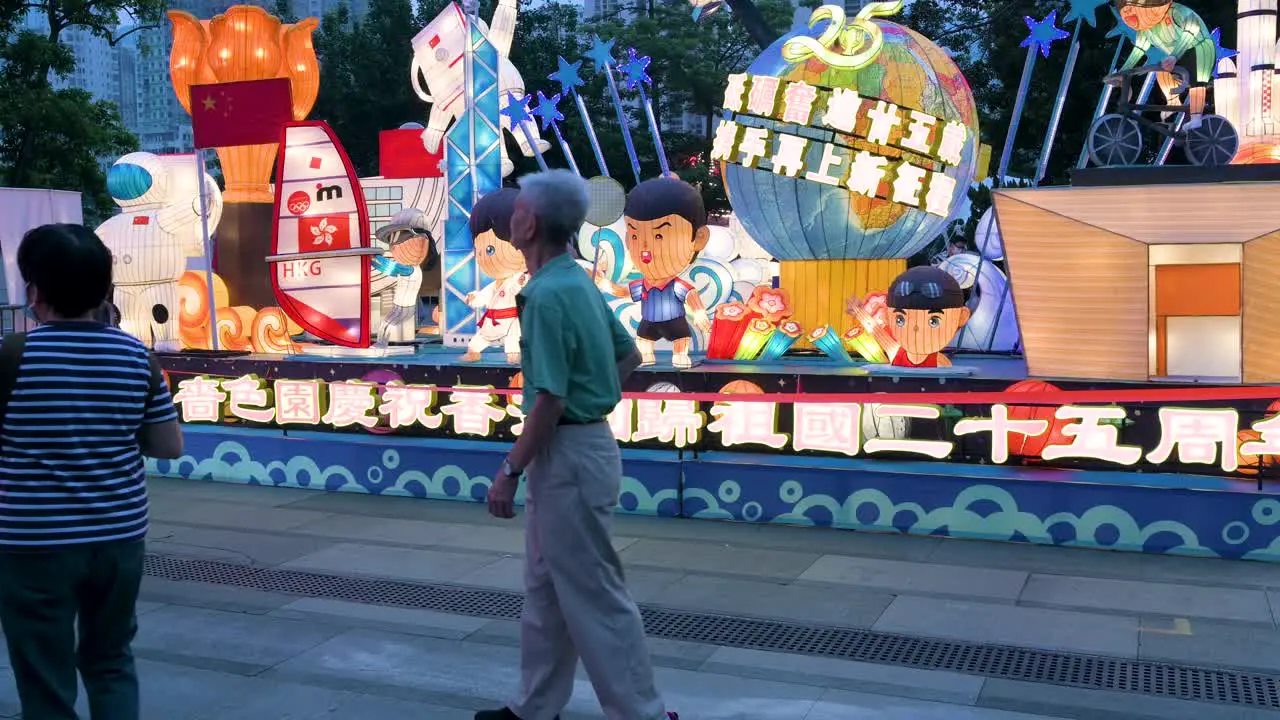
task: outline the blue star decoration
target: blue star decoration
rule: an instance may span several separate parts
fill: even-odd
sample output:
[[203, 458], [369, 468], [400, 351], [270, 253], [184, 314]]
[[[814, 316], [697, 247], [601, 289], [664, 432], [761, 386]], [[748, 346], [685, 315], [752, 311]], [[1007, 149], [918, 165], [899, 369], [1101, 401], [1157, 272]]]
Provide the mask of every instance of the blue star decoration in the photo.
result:
[[629, 90], [634, 90], [638, 86], [651, 84], [651, 80], [647, 73], [647, 69], [652, 59], [646, 56], [637, 56], [635, 48], [629, 48], [627, 61], [621, 65], [620, 69], [626, 76], [627, 85]]
[[1063, 19], [1064, 25], [1068, 24], [1073, 21], [1083, 21], [1087, 23], [1092, 27], [1097, 27], [1097, 9], [1103, 5], [1109, 4], [1110, 0], [1068, 0], [1070, 8], [1067, 14]]
[[1030, 48], [1033, 52], [1038, 49], [1045, 58], [1049, 57], [1050, 47], [1053, 42], [1068, 38], [1070, 34], [1056, 27], [1057, 11], [1053, 10], [1043, 21], [1038, 21], [1031, 17], [1025, 17], [1024, 20], [1030, 32], [1027, 38], [1019, 46]]
[[549, 75], [549, 79], [560, 84], [562, 94], [572, 94], [576, 88], [585, 84], [580, 75], [581, 60], [571, 63], [567, 62], [563, 57], [558, 57], [558, 71]]
[[1212, 30], [1211, 34], [1214, 44], [1216, 53], [1214, 75], [1216, 78], [1218, 75], [1217, 68], [1217, 64], [1223, 60], [1232, 58], [1237, 56], [1238, 52], [1235, 50], [1224, 48], [1221, 43], [1221, 28]]
[[1107, 33], [1106, 38], [1123, 38], [1131, 43], [1136, 39], [1136, 31], [1124, 23], [1116, 7], [1113, 5], [1109, 7], [1116, 25]]
[[541, 124], [542, 130], [546, 130], [556, 123], [564, 120], [563, 114], [558, 111], [558, 105], [563, 95], [557, 94], [548, 99], [542, 91], [537, 92], [537, 99], [538, 103], [532, 114], [541, 120]]
[[527, 94], [518, 98], [508, 91], [506, 107], [501, 110], [501, 114], [506, 115], [510, 120], [512, 129], [517, 129], [524, 123], [530, 120], [531, 116], [529, 109], [529, 105], [533, 98]]
[[585, 57], [592, 60], [597, 71], [601, 71], [613, 65], [614, 61], [612, 54], [615, 41], [611, 40], [606, 42], [601, 40], [598, 35], [593, 35], [591, 48], [585, 53]]

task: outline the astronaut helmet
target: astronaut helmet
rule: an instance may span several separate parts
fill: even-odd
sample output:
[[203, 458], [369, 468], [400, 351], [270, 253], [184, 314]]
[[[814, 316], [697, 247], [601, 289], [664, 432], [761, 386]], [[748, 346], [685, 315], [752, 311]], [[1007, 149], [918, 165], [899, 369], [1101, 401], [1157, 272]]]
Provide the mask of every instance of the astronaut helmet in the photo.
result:
[[156, 206], [168, 201], [170, 193], [169, 169], [162, 158], [154, 154], [145, 152], [134, 152], [119, 158], [107, 172], [107, 188], [112, 197], [121, 208], [130, 209], [145, 206]]

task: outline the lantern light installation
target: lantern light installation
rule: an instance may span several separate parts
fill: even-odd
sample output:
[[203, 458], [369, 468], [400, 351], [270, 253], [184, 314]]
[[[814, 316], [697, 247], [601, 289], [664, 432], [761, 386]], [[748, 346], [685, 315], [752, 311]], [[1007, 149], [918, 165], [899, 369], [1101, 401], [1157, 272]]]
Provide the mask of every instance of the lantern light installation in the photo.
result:
[[511, 93], [507, 93], [507, 102], [501, 110], [501, 115], [508, 119], [513, 130], [517, 129], [527, 140], [530, 146], [534, 149], [536, 160], [541, 171], [545, 171], [549, 169], [540, 149], [535, 141], [529, 126], [534, 114], [530, 112], [529, 105], [533, 99], [529, 94], [517, 98]]
[[[212, 19], [201, 20], [188, 13], [174, 10], [167, 13], [173, 27], [173, 43], [170, 55], [170, 75], [177, 98], [187, 113], [192, 114], [192, 88], [196, 86], [276, 79], [288, 80], [292, 120], [303, 121], [312, 109], [319, 91], [319, 67], [311, 35], [320, 22], [312, 17], [287, 25], [257, 6], [236, 5]], [[225, 183], [223, 215], [216, 241], [219, 273], [226, 279], [233, 304], [262, 309], [275, 304], [264, 256], [269, 255], [274, 196], [268, 184], [279, 143], [267, 143], [216, 147]], [[211, 333], [213, 346], [217, 344], [216, 333]]]
[[[462, 24], [460, 55], [463, 62], [462, 91], [469, 100], [444, 135], [445, 160], [444, 164], [447, 180], [447, 213], [442, 261], [442, 332], [446, 345], [467, 346], [476, 330], [479, 314], [465, 302], [467, 297], [480, 289], [480, 272], [476, 261], [470, 227], [470, 210], [479, 198], [500, 188], [503, 169], [499, 63], [508, 62], [490, 40], [476, 13], [473, 2], [466, 12], [453, 3], [440, 14], [454, 14]], [[512, 8], [500, 2], [499, 9], [511, 13]], [[502, 30], [502, 40], [512, 28]]]
[[997, 177], [1003, 182], [1006, 177], [1016, 140], [1018, 130], [1038, 55], [1049, 57], [1052, 43], [1071, 36], [1056, 26], [1057, 11], [1055, 9], [1043, 20], [1038, 21], [1031, 17], [1023, 18], [1030, 33], [1019, 45], [1027, 48], [1027, 56], [1023, 72], [1001, 158]]
[[[189, 13], [175, 10], [167, 13], [173, 25], [174, 40], [170, 60], [171, 77], [176, 95], [185, 110], [192, 113], [190, 87], [197, 85], [286, 77], [290, 82], [294, 121], [305, 120], [314, 105], [319, 89], [319, 67], [311, 36], [320, 23], [312, 17], [293, 24], [286, 24], [257, 6], [237, 5], [210, 20], [199, 20]], [[227, 203], [248, 202], [272, 203], [274, 199], [269, 187], [271, 169], [276, 158], [277, 143], [217, 149], [227, 187], [222, 195]]]
[[1083, 23], [1087, 23], [1092, 27], [1097, 28], [1097, 8], [1107, 4], [1110, 0], [1069, 0], [1070, 8], [1064, 19], [1064, 23], [1075, 22], [1071, 37], [1070, 48], [1051, 115], [1050, 122], [1042, 148], [1033, 184], [1038, 185], [1047, 173], [1048, 164], [1064, 108], [1066, 97], [1073, 75], [1080, 47], [1079, 35]]
[[644, 88], [652, 82], [647, 72], [651, 59], [646, 56], [637, 56], [635, 48], [629, 48], [627, 61], [620, 66], [621, 71], [624, 75], [628, 89], [637, 91], [650, 128], [661, 170], [663, 176], [670, 176], [670, 170], [660, 134], [660, 129], [650, 101]]
[[1277, 37], [1278, 0], [1238, 0], [1237, 53], [1222, 49], [1217, 37], [1215, 43], [1219, 50], [1217, 60], [1217, 76], [1214, 83], [1216, 113], [1226, 118], [1240, 132], [1240, 148], [1234, 161], [1238, 164], [1280, 163], [1280, 76], [1273, 69], [1280, 54]]
[[593, 36], [592, 47], [586, 52], [585, 56], [593, 61], [597, 71], [604, 73], [611, 95], [621, 131], [636, 183], [642, 182], [638, 159], [631, 134], [626, 112], [619, 93], [613, 71], [614, 59], [612, 55], [615, 40], [603, 41], [597, 36]]
[[953, 59], [945, 51], [912, 30], [884, 18], [904, 6], [899, 0], [867, 3], [849, 23], [841, 6], [823, 6], [760, 54], [743, 74], [729, 76], [723, 106], [726, 112], [715, 133], [711, 158], [720, 163], [728, 197], [745, 230], [780, 263], [781, 286], [793, 292], [797, 322], [810, 330], [843, 319], [846, 299], [885, 289], [906, 266], [906, 259], [930, 243], [964, 204], [968, 187], [981, 174], [977, 108], [971, 89]]
[[554, 134], [567, 162], [574, 173], [582, 176], [571, 149], [561, 133], [558, 123], [564, 120], [564, 116], [558, 109], [558, 105], [562, 96], [558, 93], [549, 98], [541, 91], [537, 91], [537, 106], [532, 110], [532, 114], [540, 120], [544, 131], [550, 129]]
[[558, 82], [561, 86], [561, 96], [571, 96], [577, 108], [597, 162], [601, 176], [609, 176], [609, 171], [605, 160], [585, 103], [578, 93], [577, 88], [585, 84], [580, 75], [581, 60], [571, 63], [567, 62], [563, 57], [558, 57], [558, 70], [548, 77], [553, 81]]

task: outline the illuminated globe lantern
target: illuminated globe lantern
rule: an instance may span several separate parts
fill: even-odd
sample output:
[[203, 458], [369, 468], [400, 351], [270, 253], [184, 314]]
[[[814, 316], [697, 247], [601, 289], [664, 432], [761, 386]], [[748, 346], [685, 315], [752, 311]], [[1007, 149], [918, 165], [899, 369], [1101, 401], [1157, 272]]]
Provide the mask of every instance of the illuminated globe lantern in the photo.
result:
[[768, 47], [743, 74], [730, 76], [724, 99], [725, 116], [716, 130], [711, 157], [719, 162], [730, 203], [746, 231], [781, 263], [781, 286], [790, 291], [796, 306], [795, 320], [807, 328], [841, 324], [847, 299], [886, 289], [906, 265], [906, 260], [933, 240], [961, 209], [979, 165], [978, 121], [973, 93], [958, 67], [945, 51], [910, 29], [882, 18], [900, 10], [902, 1], [868, 3], [850, 22], [838, 5], [815, 9], [808, 27], [801, 26]]

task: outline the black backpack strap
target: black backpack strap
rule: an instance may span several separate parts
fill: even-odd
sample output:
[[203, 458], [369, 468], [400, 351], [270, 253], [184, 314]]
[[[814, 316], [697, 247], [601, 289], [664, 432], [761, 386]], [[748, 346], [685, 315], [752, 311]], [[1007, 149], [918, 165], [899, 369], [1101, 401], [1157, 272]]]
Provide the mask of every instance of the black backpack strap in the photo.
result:
[[148, 402], [154, 397], [170, 390], [164, 370], [157, 355], [153, 351], [149, 355], [149, 359], [151, 374]]
[[13, 333], [3, 337], [3, 341], [0, 341], [0, 429], [3, 429], [3, 422], [19, 372], [22, 358], [25, 348], [27, 337], [27, 333]]

